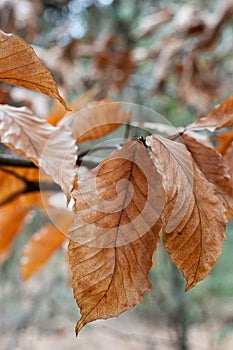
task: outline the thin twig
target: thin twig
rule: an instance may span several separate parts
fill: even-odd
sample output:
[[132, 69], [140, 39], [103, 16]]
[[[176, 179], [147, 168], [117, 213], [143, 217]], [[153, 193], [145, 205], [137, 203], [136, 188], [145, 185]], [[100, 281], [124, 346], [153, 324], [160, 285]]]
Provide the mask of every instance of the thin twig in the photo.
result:
[[89, 152], [93, 152], [103, 150], [112, 150], [119, 149], [120, 145], [118, 144], [114, 145], [111, 145], [97, 146], [90, 149], [88, 149], [79, 153], [79, 158], [82, 158], [88, 154]]
[[128, 122], [125, 127], [125, 131], [124, 136], [125, 139], [128, 139], [130, 135], [131, 124], [132, 123]]

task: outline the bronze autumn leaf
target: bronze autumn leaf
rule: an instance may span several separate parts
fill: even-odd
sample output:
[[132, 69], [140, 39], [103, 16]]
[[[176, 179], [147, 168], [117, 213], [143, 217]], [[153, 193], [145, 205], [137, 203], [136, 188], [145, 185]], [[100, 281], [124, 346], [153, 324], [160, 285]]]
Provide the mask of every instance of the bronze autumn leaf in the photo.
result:
[[0, 225], [1, 229], [0, 234], [0, 266], [7, 259], [11, 251], [12, 246], [14, 241], [22, 226], [25, 218], [29, 211], [35, 206], [42, 205], [41, 197], [39, 192], [33, 193], [25, 195], [21, 195], [9, 203], [8, 203], [0, 208]]
[[0, 71], [0, 80], [10, 84], [20, 86], [46, 94], [50, 97], [58, 99], [63, 105], [67, 109], [66, 103], [60, 95], [55, 82], [51, 74], [42, 62], [37, 56], [32, 47], [19, 37], [12, 34], [7, 34], [0, 30], [0, 58], [1, 62]]
[[24, 107], [17, 108], [6, 105], [0, 105], [0, 141], [15, 151], [32, 161], [38, 166], [42, 168], [46, 173], [52, 177], [54, 181], [60, 185], [62, 189], [68, 197], [73, 186], [73, 182], [76, 172], [76, 158], [77, 156], [75, 142], [71, 135], [71, 131], [64, 126], [55, 127], [49, 124], [47, 121], [32, 114], [30, 110]]
[[[52, 224], [48, 224], [42, 227], [38, 232], [34, 233], [24, 248], [21, 260], [20, 267], [21, 275], [24, 281], [28, 279], [44, 266], [45, 263], [49, 260], [52, 255], [62, 244], [67, 238], [64, 234], [69, 228], [71, 224], [71, 216], [66, 210], [62, 209], [54, 209], [53, 218], [56, 218], [56, 223], [60, 229]], [[60, 232], [61, 229], [64, 233]]]
[[[74, 190], [72, 195], [75, 201], [73, 209], [74, 213], [74, 221], [69, 233], [71, 238], [68, 251], [73, 276], [72, 285], [76, 301], [81, 310], [82, 317], [77, 324], [76, 332], [78, 333], [85, 324], [97, 319], [114, 317], [140, 303], [145, 291], [151, 289], [151, 284], [148, 279], [148, 274], [152, 264], [152, 256], [159, 242], [159, 234], [162, 224], [160, 218], [164, 203], [164, 194], [161, 183], [161, 179], [148, 155], [145, 146], [138, 140], [132, 140], [124, 144], [121, 149], [113, 153], [96, 168], [91, 171], [80, 183], [78, 188]], [[97, 190], [93, 190], [93, 181]]]
[[109, 99], [105, 99], [100, 101], [95, 101], [88, 105], [87, 108], [81, 110], [73, 115], [72, 113], [68, 118], [73, 119], [72, 124], [72, 136], [76, 139], [78, 144], [96, 139], [104, 136], [110, 133], [116, 129], [123, 124], [129, 122], [131, 118], [131, 116], [127, 111], [122, 109], [122, 104], [114, 102]]
[[230, 176], [229, 169], [228, 165], [222, 156], [213, 148], [203, 144], [194, 138], [186, 134], [182, 134], [182, 138], [186, 146], [199, 168], [205, 176], [207, 180], [215, 185], [217, 189], [223, 200], [223, 202], [228, 212], [233, 216], [233, 182]]
[[137, 39], [141, 39], [147, 37], [148, 37], [156, 31], [160, 26], [166, 22], [171, 20], [174, 16], [174, 10], [168, 7], [165, 7], [160, 9], [160, 8], [156, 9], [153, 13], [146, 16], [140, 21], [139, 25], [135, 28], [134, 33], [134, 34]]
[[0, 185], [1, 183], [0, 190], [0, 206], [1, 206], [9, 202], [11, 199], [20, 194], [26, 189], [26, 185], [24, 181], [16, 176], [14, 176], [14, 173], [8, 173], [3, 170], [0, 167]]
[[[163, 183], [167, 197], [166, 205], [164, 215], [165, 224], [163, 230], [163, 240], [165, 248], [174, 264], [181, 270], [187, 282], [186, 287], [186, 291], [193, 287], [196, 283], [205, 278], [210, 272], [215, 263], [221, 254], [222, 246], [225, 240], [225, 231], [226, 227], [225, 210], [216, 189], [214, 185], [209, 183], [193, 161], [190, 154], [183, 144], [168, 140], [160, 136], [153, 135], [148, 137], [146, 142], [152, 149], [152, 158], [160, 171], [165, 174]], [[174, 206], [180, 209], [176, 212], [176, 216], [173, 220], [174, 212]], [[190, 178], [191, 172], [186, 172], [191, 163], [192, 179]], [[189, 189], [185, 191], [183, 184], [185, 182]], [[166, 226], [172, 220], [173, 225]]]
[[216, 135], [216, 139], [218, 143], [217, 147], [216, 145], [216, 150], [223, 155], [224, 155], [228, 148], [231, 144], [233, 140], [233, 129], [231, 129], [225, 132], [221, 132], [220, 134]]
[[206, 129], [212, 132], [221, 128], [226, 127], [233, 126], [233, 95], [232, 95], [226, 99], [220, 104], [216, 106], [208, 113], [206, 117], [199, 118], [194, 122], [187, 127], [188, 129], [202, 130]]
[[232, 141], [229, 146], [226, 150], [225, 155], [224, 153], [224, 158], [227, 163], [229, 166], [230, 174], [232, 182], [233, 182], [233, 161], [232, 163], [233, 155], [233, 141]]
[[18, 199], [7, 204], [0, 209], [0, 222], [1, 226], [0, 241], [0, 265], [5, 262], [9, 255], [10, 254], [13, 243], [23, 224], [23, 222], [30, 208], [23, 208], [18, 205]]
[[[52, 182], [51, 177], [45, 174], [40, 174], [39, 168], [29, 167], [29, 168], [10, 166], [1, 165], [0, 170], [0, 206], [4, 205], [22, 194], [27, 193], [28, 186], [34, 182], [35, 184], [41, 181], [49, 186]], [[36, 190], [36, 185], [34, 189]]]
[[46, 117], [46, 119], [51, 125], [55, 126], [59, 124], [59, 123], [63, 123], [67, 121], [70, 117], [70, 115], [75, 113], [88, 104], [89, 101], [94, 98], [95, 94], [94, 90], [88, 90], [83, 93], [77, 97], [77, 99], [72, 102], [68, 107], [72, 110], [68, 112], [67, 112], [61, 104], [57, 101], [55, 101], [55, 102], [52, 109]]
[[51, 224], [46, 224], [48, 225], [43, 226], [39, 231], [35, 232], [28, 242], [24, 248], [21, 259], [20, 264], [20, 272], [23, 280], [26, 281], [42, 268], [43, 266], [49, 259], [52, 255], [61, 245], [65, 241], [65, 237], [56, 227]]

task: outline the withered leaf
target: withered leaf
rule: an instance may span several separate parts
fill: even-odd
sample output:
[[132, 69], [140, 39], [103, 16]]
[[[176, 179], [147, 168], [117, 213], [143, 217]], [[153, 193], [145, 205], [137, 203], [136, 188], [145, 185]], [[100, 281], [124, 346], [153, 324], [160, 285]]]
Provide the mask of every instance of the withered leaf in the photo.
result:
[[65, 121], [70, 118], [69, 117], [70, 115], [84, 107], [95, 95], [95, 94], [94, 90], [87, 90], [87, 91], [83, 93], [73, 102], [69, 105], [69, 107], [71, 111], [67, 112], [61, 104], [56, 100], [52, 110], [47, 116], [46, 119], [51, 125], [58, 125], [58, 124], [62, 119], [62, 123], [65, 119]]
[[11, 174], [4, 171], [5, 170], [0, 169], [0, 182], [1, 186], [0, 197], [0, 206], [7, 203], [17, 195], [22, 193], [26, 188], [26, 184], [25, 184], [24, 180], [14, 176], [14, 173]]
[[167, 81], [169, 72], [170, 63], [174, 57], [181, 48], [184, 40], [182, 37], [166, 37], [165, 39], [164, 37], [162, 49], [159, 53], [158, 58], [151, 74], [153, 83], [152, 90], [151, 88], [153, 94], [154, 93], [162, 88], [165, 82]]
[[228, 212], [233, 216], [233, 183], [230, 176], [228, 164], [227, 164], [222, 156], [215, 149], [203, 144], [187, 134], [183, 134], [182, 138], [186, 146], [199, 168], [205, 176], [207, 180], [215, 185], [219, 193], [223, 197], [223, 202]]
[[233, 156], [233, 141], [232, 141], [229, 146], [226, 150], [225, 155], [224, 153], [224, 158], [228, 165], [229, 166], [230, 174], [230, 175], [233, 182], [233, 160], [232, 162]]
[[71, 224], [71, 217], [66, 210], [56, 209], [56, 213], [53, 213], [53, 218], [56, 218], [56, 222], [59, 226], [55, 226], [52, 224], [48, 224], [44, 226], [33, 235], [24, 248], [20, 264], [20, 269], [23, 280], [26, 280], [33, 276], [37, 272], [38, 272], [62, 244], [67, 239], [65, 235]]
[[[186, 291], [193, 287], [196, 283], [205, 278], [210, 272], [215, 263], [221, 254], [222, 246], [225, 240], [225, 231], [226, 227], [225, 210], [218, 194], [215, 186], [209, 182], [201, 172], [191, 157], [191, 155], [183, 144], [169, 140], [157, 135], [153, 135], [147, 138], [146, 142], [152, 149], [152, 158], [160, 172], [164, 174], [163, 182], [167, 197], [166, 207], [164, 213], [165, 224], [163, 230], [163, 240], [165, 248], [174, 264], [181, 270], [186, 280]], [[180, 208], [175, 213], [174, 217], [174, 207]], [[189, 189], [184, 188], [188, 185]], [[190, 168], [189, 172], [186, 171]]]
[[25, 218], [29, 211], [35, 206], [42, 205], [40, 193], [34, 193], [23, 195], [8, 203], [0, 208], [0, 224], [1, 228], [0, 235], [0, 266], [7, 259], [11, 251], [12, 246], [14, 241], [22, 226]]
[[55, 182], [59, 184], [68, 197], [73, 186], [73, 182], [76, 172], [76, 158], [77, 156], [75, 142], [71, 135], [71, 131], [64, 126], [54, 127], [45, 120], [36, 116], [28, 109], [24, 107], [17, 108], [6, 105], [0, 105], [0, 141], [18, 153], [29, 159], [44, 170], [47, 174], [51, 176]]
[[228, 148], [231, 144], [233, 140], [233, 129], [232, 129], [225, 132], [221, 132], [220, 134], [216, 135], [216, 140], [218, 141], [218, 145], [216, 146], [216, 150], [223, 155], [224, 155]]
[[201, 130], [205, 129], [211, 131], [211, 132], [222, 128], [225, 127], [233, 126], [233, 95], [232, 95], [226, 99], [220, 104], [215, 106], [205, 117], [199, 118], [194, 122], [186, 127], [190, 129]]
[[137, 38], [138, 39], [144, 38], [150, 36], [154, 32], [163, 24], [168, 21], [174, 16], [174, 12], [171, 8], [167, 7], [168, 8], [164, 7], [165, 8], [158, 9], [141, 20], [138, 27], [134, 30], [134, 34]]
[[25, 167], [7, 166], [1, 165], [0, 170], [0, 206], [4, 205], [14, 199], [18, 196], [22, 194], [27, 193], [29, 188], [32, 193], [34, 186], [34, 190], [37, 191], [38, 183], [40, 180], [42, 185], [43, 183], [43, 188], [48, 190], [54, 188], [51, 177], [45, 174], [40, 173], [39, 169], [35, 167]]
[[58, 99], [63, 105], [67, 109], [65, 102], [59, 93], [55, 82], [51, 74], [36, 54], [31, 46], [26, 43], [26, 42], [16, 35], [11, 34], [7, 34], [0, 30], [0, 58], [1, 62], [0, 71], [0, 80], [7, 83], [23, 87], [43, 93], [50, 97]]
[[128, 122], [131, 118], [130, 114], [125, 110], [122, 109], [121, 103], [117, 103], [108, 99], [100, 101], [95, 101], [89, 105], [87, 109], [83, 109], [71, 116], [72, 126], [72, 133], [73, 137], [77, 140], [77, 143], [81, 143], [93, 140], [94, 139], [102, 137], [110, 133], [116, 129], [121, 125]]
[[130, 140], [121, 149], [113, 153], [88, 174], [84, 179], [79, 181], [79, 187], [73, 191], [74, 205], [74, 220], [69, 233], [70, 240], [68, 252], [73, 276], [72, 285], [76, 301], [81, 310], [82, 316], [77, 325], [76, 332], [78, 333], [85, 324], [100, 318], [104, 319], [116, 316], [141, 302], [144, 291], [151, 289], [151, 284], [148, 279], [148, 273], [152, 265], [152, 256], [159, 242], [159, 234], [161, 227], [161, 215], [164, 203], [164, 194], [161, 183], [161, 179], [148, 155], [145, 146], [138, 140]]
[[[171, 203], [165, 210], [166, 216], [166, 232], [172, 232], [175, 227], [180, 224], [189, 208], [193, 192], [193, 169], [191, 156], [184, 145], [159, 136], [160, 135], [153, 135], [153, 137], [149, 137], [145, 140], [147, 144], [152, 147], [152, 158], [159, 171], [163, 178], [163, 186], [165, 190], [167, 198], [166, 201]], [[155, 144], [161, 151], [160, 157], [153, 157], [153, 155], [157, 155], [157, 149], [155, 149]], [[167, 156], [168, 160], [161, 162], [160, 158], [164, 157], [164, 152]], [[173, 162], [173, 167], [170, 166]], [[169, 149], [169, 152], [165, 150]]]

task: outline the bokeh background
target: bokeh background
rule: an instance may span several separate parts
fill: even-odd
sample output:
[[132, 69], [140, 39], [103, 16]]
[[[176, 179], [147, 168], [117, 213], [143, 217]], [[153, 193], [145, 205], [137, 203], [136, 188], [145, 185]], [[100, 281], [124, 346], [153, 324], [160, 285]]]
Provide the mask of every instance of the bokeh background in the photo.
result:
[[[4, 32], [17, 34], [33, 46], [39, 56], [51, 71], [64, 98], [77, 109], [84, 107], [88, 102], [105, 98], [139, 104], [150, 108], [160, 113], [174, 126], [184, 126], [199, 116], [205, 115], [211, 108], [233, 92], [233, 0], [176, 1], [127, 0], [0, 0], [0, 27]], [[163, 350], [170, 349], [185, 350], [232, 349], [233, 345], [233, 224], [229, 222], [227, 234], [228, 238], [220, 258], [210, 275], [189, 292], [184, 294], [184, 279], [170, 262], [161, 245], [156, 258], [156, 267], [151, 272], [153, 291], [145, 295], [143, 304], [115, 319], [95, 322], [85, 328], [76, 340], [74, 333], [75, 324], [79, 315], [70, 286], [70, 276], [65, 249], [58, 250], [44, 268], [26, 282], [22, 281], [19, 271], [21, 253], [28, 239], [48, 219], [38, 210], [33, 210], [27, 217], [8, 258], [0, 267], [0, 350], [46, 350], [56, 346], [56, 350], [91, 349], [154, 349]], [[27, 105], [39, 116], [55, 118], [64, 112], [61, 106], [42, 95], [19, 88], [0, 84], [0, 102], [18, 106]]]

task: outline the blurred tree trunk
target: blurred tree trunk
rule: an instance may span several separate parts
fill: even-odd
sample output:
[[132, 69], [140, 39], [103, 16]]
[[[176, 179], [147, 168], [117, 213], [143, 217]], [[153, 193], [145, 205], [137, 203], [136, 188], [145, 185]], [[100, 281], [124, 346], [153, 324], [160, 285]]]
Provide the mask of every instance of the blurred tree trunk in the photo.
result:
[[171, 325], [175, 331], [177, 336], [177, 349], [182, 350], [189, 350], [188, 341], [188, 337], [187, 310], [184, 288], [184, 281], [179, 270], [172, 264], [171, 278], [172, 277], [171, 283], [174, 300], [176, 301], [175, 309], [172, 315], [171, 321]]

